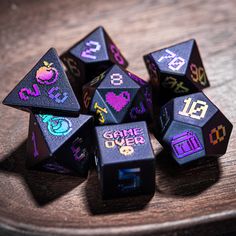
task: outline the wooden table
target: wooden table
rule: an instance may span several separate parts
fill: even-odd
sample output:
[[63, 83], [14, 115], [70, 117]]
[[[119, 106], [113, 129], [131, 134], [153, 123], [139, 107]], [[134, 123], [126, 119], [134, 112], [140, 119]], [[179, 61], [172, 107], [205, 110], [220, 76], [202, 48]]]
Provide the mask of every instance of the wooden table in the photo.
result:
[[[227, 153], [218, 159], [205, 159], [198, 163], [182, 168], [176, 166], [153, 140], [153, 146], [157, 154], [156, 174], [156, 192], [154, 198], [142, 197], [105, 201], [101, 200], [96, 173], [93, 169], [88, 179], [31, 171], [25, 169], [25, 145], [28, 127], [29, 114], [0, 105], [0, 190], [0, 235], [149, 235], [215, 235], [223, 233], [236, 232], [236, 134], [233, 130]], [[130, 63], [130, 69], [146, 79], [148, 76], [141, 56], [149, 52], [194, 37], [198, 42], [206, 70], [212, 86], [204, 91], [208, 97], [218, 106], [234, 125], [236, 124], [236, 21], [236, 1], [217, 1], [211, 0], [185, 1], [171, 0], [145, 1], [114, 1], [92, 0], [88, 1], [50, 0], [35, 1], [19, 0], [12, 1], [0, 0], [0, 54], [1, 58], [0, 71], [1, 85], [0, 100], [2, 100], [15, 85], [33, 66], [49, 47], [54, 46], [60, 53], [80, 39], [98, 25], [103, 25], [121, 49]]]

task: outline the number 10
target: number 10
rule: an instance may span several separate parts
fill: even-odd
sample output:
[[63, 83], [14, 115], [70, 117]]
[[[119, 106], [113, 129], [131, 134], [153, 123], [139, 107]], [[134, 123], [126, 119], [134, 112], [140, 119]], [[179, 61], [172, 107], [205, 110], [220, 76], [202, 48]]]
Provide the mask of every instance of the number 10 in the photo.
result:
[[[190, 97], [184, 100], [185, 105], [183, 110], [178, 113], [179, 114], [183, 116], [188, 116], [192, 118], [200, 120], [202, 118], [204, 118], [208, 108], [208, 106], [205, 101], [197, 100], [197, 101], [192, 103], [191, 108], [190, 105], [192, 101], [192, 100]], [[200, 107], [195, 107], [198, 105], [200, 105]], [[198, 112], [200, 112], [200, 114], [195, 114]]]

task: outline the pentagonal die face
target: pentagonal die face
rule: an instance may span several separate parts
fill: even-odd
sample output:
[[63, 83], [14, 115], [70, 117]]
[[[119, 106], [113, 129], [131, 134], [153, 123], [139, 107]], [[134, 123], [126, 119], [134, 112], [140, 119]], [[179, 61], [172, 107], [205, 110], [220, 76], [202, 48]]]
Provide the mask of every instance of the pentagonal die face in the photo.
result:
[[177, 162], [177, 163], [181, 165], [195, 160], [203, 157], [207, 154], [206, 153], [204, 145], [204, 141], [201, 128], [196, 126], [190, 125], [189, 124], [175, 121], [172, 121], [162, 138], [163, 146], [164, 146], [168, 149], [172, 156]]
[[197, 93], [195, 93], [185, 96], [179, 97], [174, 99], [173, 104], [174, 102], [174, 120], [186, 123], [197, 126], [202, 127], [213, 117], [218, 110], [218, 108], [201, 92]]
[[204, 88], [209, 86], [209, 84], [202, 61], [199, 52], [197, 45], [195, 40], [189, 40], [161, 50], [150, 53], [143, 58], [145, 62], [151, 78], [151, 80], [156, 80], [159, 82], [153, 82], [154, 85], [160, 86], [160, 91], [164, 98], [162, 103], [166, 102], [172, 98], [200, 91]]
[[125, 68], [128, 64], [127, 62], [117, 47], [106, 32], [103, 27], [98, 27], [93, 31], [63, 54], [62, 54], [61, 58], [70, 72], [74, 77], [78, 78], [78, 83], [82, 84], [82, 85], [92, 80], [93, 78], [101, 73], [112, 65], [117, 64]]
[[152, 99], [151, 88], [149, 84], [130, 72], [123, 69], [116, 65], [105, 72], [83, 87], [83, 96], [84, 106], [86, 110], [96, 115], [98, 124], [109, 124], [141, 120], [150, 120], [152, 115]]
[[172, 155], [179, 164], [184, 164], [205, 156], [219, 156], [225, 153], [232, 128], [232, 124], [227, 119], [209, 99], [208, 99], [202, 92], [176, 98], [162, 107], [160, 117], [162, 130], [161, 137], [164, 146], [168, 148]]

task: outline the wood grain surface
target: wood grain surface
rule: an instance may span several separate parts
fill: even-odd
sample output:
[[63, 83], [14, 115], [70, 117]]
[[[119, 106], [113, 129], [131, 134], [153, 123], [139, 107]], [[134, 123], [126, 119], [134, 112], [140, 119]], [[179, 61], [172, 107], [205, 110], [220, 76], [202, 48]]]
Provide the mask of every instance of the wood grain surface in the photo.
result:
[[[157, 155], [156, 174], [156, 194], [152, 197], [140, 197], [101, 201], [96, 172], [93, 169], [87, 179], [26, 170], [25, 165], [25, 143], [27, 138], [29, 114], [0, 105], [0, 235], [144, 235], [218, 235], [236, 232], [236, 133], [233, 129], [227, 153], [218, 159], [211, 158], [202, 160], [189, 166], [181, 168], [176, 165], [153, 139], [153, 146]], [[142, 58], [145, 53], [191, 38], [197, 40], [211, 86], [205, 90], [206, 95], [218, 106], [234, 125], [236, 125], [236, 13], [236, 1], [198, 0], [194, 1], [186, 0], [180, 1], [176, 0], [138, 1], [133, 0], [119, 1], [92, 0], [86, 1], [53, 0], [31, 1], [24, 0], [14, 1], [0, 0], [0, 77], [1, 81], [0, 100], [4, 98], [16, 84], [34, 65], [49, 47], [54, 47], [61, 53], [92, 30], [99, 25], [103, 25], [122, 51], [130, 63], [129, 69], [144, 78], [148, 77]]]

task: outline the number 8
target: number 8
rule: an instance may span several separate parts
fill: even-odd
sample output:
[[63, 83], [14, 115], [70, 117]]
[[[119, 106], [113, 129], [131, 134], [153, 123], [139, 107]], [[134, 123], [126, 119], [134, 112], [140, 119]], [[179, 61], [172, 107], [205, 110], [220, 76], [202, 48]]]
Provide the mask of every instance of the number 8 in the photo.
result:
[[113, 43], [112, 45], [111, 43], [110, 48], [113, 54], [115, 59], [119, 64], [123, 65], [124, 64], [124, 60], [121, 55], [119, 51], [115, 45]]
[[110, 81], [112, 85], [117, 86], [121, 85], [122, 83], [123, 85], [123, 76], [122, 75], [118, 73], [115, 73], [110, 76], [111, 80], [112, 81]]

